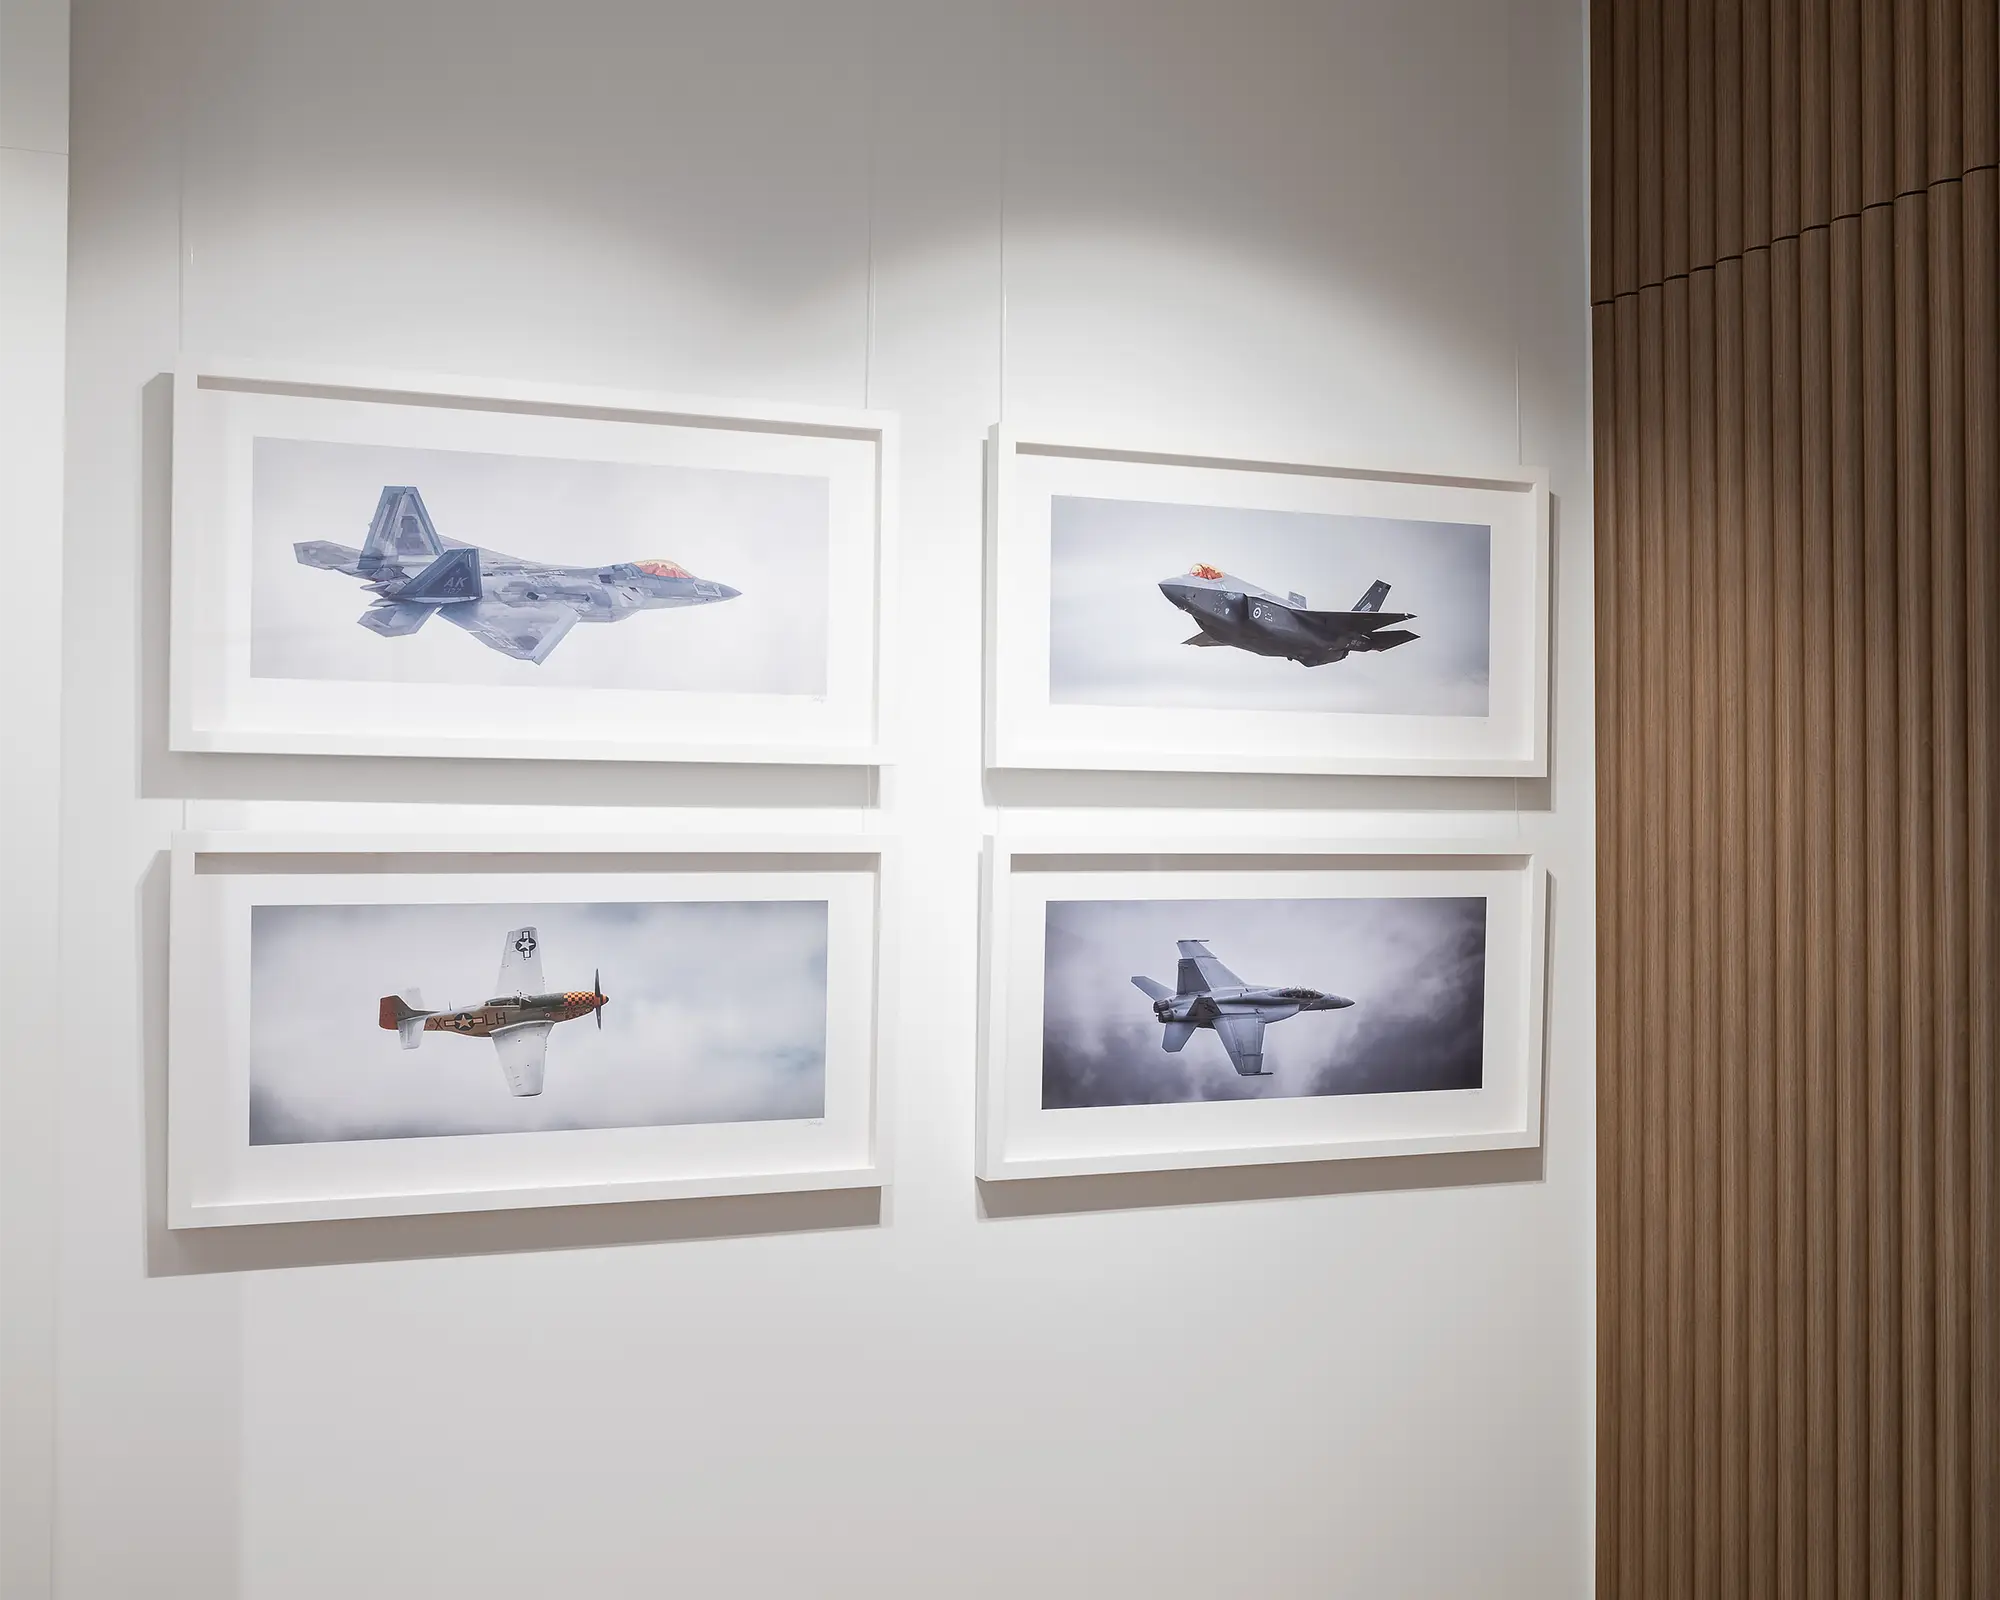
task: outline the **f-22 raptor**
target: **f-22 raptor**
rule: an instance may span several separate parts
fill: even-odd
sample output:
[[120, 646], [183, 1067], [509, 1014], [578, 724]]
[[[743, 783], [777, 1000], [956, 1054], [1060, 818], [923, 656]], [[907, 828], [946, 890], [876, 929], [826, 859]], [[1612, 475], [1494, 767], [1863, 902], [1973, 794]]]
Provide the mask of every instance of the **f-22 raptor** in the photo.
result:
[[1130, 981], [1152, 1000], [1155, 1018], [1165, 1025], [1161, 1047], [1168, 1052], [1181, 1052], [1196, 1028], [1214, 1029], [1239, 1076], [1269, 1076], [1263, 1066], [1263, 1038], [1266, 1025], [1302, 1012], [1349, 1008], [1355, 1003], [1349, 998], [1304, 987], [1266, 987], [1247, 985], [1210, 952], [1205, 939], [1178, 940], [1179, 963], [1175, 990], [1145, 976], [1135, 975]]
[[541, 664], [577, 621], [618, 622], [641, 610], [701, 605], [738, 597], [738, 589], [696, 577], [672, 561], [652, 559], [593, 567], [548, 565], [439, 537], [415, 486], [384, 486], [364, 545], [358, 550], [329, 541], [307, 541], [293, 546], [298, 563], [360, 578], [377, 599], [357, 621], [385, 638], [410, 635], [439, 614], [503, 655]]
[[416, 1050], [428, 1030], [492, 1039], [510, 1094], [519, 1097], [536, 1096], [543, 1092], [549, 1034], [556, 1023], [595, 1013], [598, 1029], [603, 1027], [602, 1011], [609, 998], [601, 991], [601, 977], [594, 972], [592, 991], [544, 992], [539, 935], [533, 926], [507, 932], [494, 996], [482, 1004], [438, 1010], [425, 1009], [420, 992], [414, 989], [380, 998], [379, 1027], [397, 1032], [403, 1049]]
[[1314, 611], [1296, 591], [1282, 598], [1210, 565], [1197, 564], [1186, 575], [1161, 581], [1159, 587], [1165, 597], [1194, 620], [1201, 631], [1184, 643], [1199, 647], [1231, 646], [1259, 655], [1296, 660], [1308, 668], [1340, 661], [1351, 653], [1387, 651], [1420, 636], [1392, 625], [1413, 620], [1414, 614], [1384, 612], [1380, 609], [1390, 590], [1387, 582], [1377, 579], [1349, 611]]

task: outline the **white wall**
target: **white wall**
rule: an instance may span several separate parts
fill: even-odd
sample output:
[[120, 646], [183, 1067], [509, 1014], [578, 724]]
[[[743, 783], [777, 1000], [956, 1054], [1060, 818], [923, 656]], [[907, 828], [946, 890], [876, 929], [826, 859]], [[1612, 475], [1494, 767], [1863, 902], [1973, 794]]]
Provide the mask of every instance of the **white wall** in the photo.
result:
[[[1592, 1340], [1592, 811], [1584, 170], [1584, 14], [1578, 0], [565, 0], [77, 0], [64, 658], [63, 997], [67, 1030], [59, 1141], [56, 1593], [305, 1599], [369, 1595], [1564, 1596], [1588, 1591]], [[163, 750], [167, 371], [180, 348], [887, 407], [904, 413], [906, 761], [883, 787], [916, 839], [894, 1185], [881, 1204], [783, 1198], [169, 1236], [160, 1225], [166, 838], [180, 824], [275, 823], [334, 801], [403, 808], [489, 802], [613, 821], [644, 805], [755, 806], [798, 826], [869, 798], [860, 774], [170, 756]], [[1547, 1157], [1079, 1181], [984, 1196], [971, 1179], [977, 841], [992, 805], [1130, 807], [1191, 831], [1348, 827], [1310, 807], [1421, 808], [1351, 826], [1498, 831], [1544, 850], [1558, 878]], [[1559, 534], [1556, 775], [1552, 783], [1020, 777], [984, 782], [978, 760], [981, 435], [1002, 405], [1418, 463], [1540, 462], [1553, 469]]]
[[60, 580], [68, 129], [68, 0], [0, 0], [0, 486], [0, 564], [11, 575], [31, 574], [0, 629], [0, 679], [11, 687], [5, 733], [0, 736], [0, 974], [17, 1001], [0, 1038], [0, 1595], [45, 1592], [49, 1570], [53, 1432], [54, 1330], [53, 1142], [64, 1025], [52, 998], [57, 986], [61, 603]]

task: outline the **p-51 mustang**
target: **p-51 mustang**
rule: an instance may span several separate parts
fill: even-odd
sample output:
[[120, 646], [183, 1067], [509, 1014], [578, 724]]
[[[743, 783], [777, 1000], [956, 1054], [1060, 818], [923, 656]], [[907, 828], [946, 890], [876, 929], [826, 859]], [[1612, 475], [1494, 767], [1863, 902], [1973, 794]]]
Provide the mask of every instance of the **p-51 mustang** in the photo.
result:
[[397, 1032], [404, 1050], [418, 1049], [424, 1032], [435, 1031], [492, 1039], [511, 1095], [538, 1096], [543, 1090], [549, 1032], [556, 1023], [595, 1013], [599, 1030], [603, 1029], [602, 1008], [609, 1001], [595, 972], [592, 991], [544, 992], [539, 937], [533, 926], [507, 932], [494, 998], [478, 1006], [426, 1011], [419, 991], [414, 989], [380, 999], [379, 1026]]
[[415, 486], [384, 486], [364, 545], [358, 550], [328, 541], [307, 541], [293, 546], [298, 563], [360, 578], [377, 599], [357, 621], [385, 638], [409, 635], [439, 614], [501, 654], [539, 665], [577, 622], [618, 622], [641, 610], [703, 605], [738, 597], [738, 589], [696, 577], [672, 561], [646, 560], [591, 567], [546, 565], [439, 537]]
[[1154, 1016], [1165, 1025], [1161, 1047], [1168, 1052], [1181, 1052], [1196, 1028], [1212, 1028], [1219, 1037], [1237, 1073], [1242, 1076], [1270, 1075], [1263, 1069], [1263, 1036], [1266, 1023], [1284, 1020], [1300, 1012], [1348, 1008], [1355, 1004], [1350, 998], [1301, 987], [1276, 988], [1247, 985], [1210, 953], [1206, 940], [1180, 940], [1177, 945], [1180, 957], [1175, 990], [1145, 976], [1133, 976], [1130, 981], [1153, 1001]]
[[1184, 643], [1200, 647], [1232, 646], [1259, 655], [1291, 659], [1309, 667], [1341, 661], [1350, 653], [1388, 651], [1420, 636], [1393, 626], [1413, 619], [1415, 615], [1380, 611], [1391, 586], [1378, 578], [1349, 611], [1311, 611], [1304, 596], [1294, 592], [1283, 598], [1209, 565], [1195, 565], [1188, 574], [1159, 582], [1163, 596], [1194, 619], [1200, 631]]

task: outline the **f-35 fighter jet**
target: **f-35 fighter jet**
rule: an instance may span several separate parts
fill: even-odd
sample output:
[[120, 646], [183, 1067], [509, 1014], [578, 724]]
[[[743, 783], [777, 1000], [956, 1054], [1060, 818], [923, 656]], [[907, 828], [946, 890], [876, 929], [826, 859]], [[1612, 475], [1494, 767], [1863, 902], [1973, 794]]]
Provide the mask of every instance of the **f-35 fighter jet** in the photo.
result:
[[1310, 667], [1341, 661], [1350, 653], [1386, 651], [1420, 636], [1391, 626], [1414, 619], [1412, 614], [1383, 612], [1380, 608], [1389, 591], [1389, 584], [1377, 579], [1349, 611], [1313, 611], [1304, 596], [1294, 592], [1283, 598], [1213, 567], [1198, 563], [1187, 575], [1162, 581], [1158, 586], [1168, 600], [1193, 618], [1201, 631], [1184, 643], [1199, 647], [1231, 646], [1259, 655], [1292, 659]]
[[543, 1091], [549, 1033], [556, 1023], [595, 1013], [599, 1030], [603, 1027], [602, 1008], [609, 1001], [595, 972], [592, 991], [545, 992], [537, 929], [527, 926], [507, 932], [494, 997], [479, 1005], [439, 1010], [425, 1010], [419, 990], [381, 997], [379, 1027], [397, 1032], [404, 1050], [418, 1049], [424, 1032], [437, 1031], [492, 1039], [511, 1095], [519, 1097], [536, 1096]]
[[646, 560], [597, 567], [551, 566], [439, 537], [415, 486], [384, 486], [364, 545], [358, 550], [328, 541], [300, 542], [293, 547], [299, 563], [355, 576], [378, 598], [357, 621], [385, 638], [412, 634], [437, 613], [493, 649], [518, 660], [541, 664], [577, 621], [617, 622], [641, 610], [708, 604], [737, 597], [738, 589], [696, 577], [672, 561]]
[[1212, 1028], [1219, 1037], [1237, 1073], [1243, 1077], [1269, 1075], [1263, 1068], [1263, 1036], [1266, 1023], [1284, 1020], [1300, 1012], [1348, 1008], [1355, 1003], [1349, 998], [1300, 987], [1275, 988], [1247, 985], [1209, 951], [1206, 940], [1178, 940], [1179, 964], [1175, 990], [1147, 977], [1135, 975], [1130, 981], [1153, 1001], [1154, 1016], [1165, 1025], [1161, 1047], [1168, 1052], [1180, 1052], [1196, 1028]]

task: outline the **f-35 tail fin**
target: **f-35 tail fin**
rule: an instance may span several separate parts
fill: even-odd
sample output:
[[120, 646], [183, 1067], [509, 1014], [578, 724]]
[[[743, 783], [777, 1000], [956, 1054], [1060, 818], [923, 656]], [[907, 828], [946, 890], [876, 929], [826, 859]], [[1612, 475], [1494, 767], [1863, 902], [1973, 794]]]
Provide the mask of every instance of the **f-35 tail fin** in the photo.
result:
[[386, 995], [380, 1000], [379, 1027], [397, 1032], [402, 1048], [409, 1051], [420, 1046], [425, 1019], [436, 1013], [422, 1008], [421, 993], [413, 989], [402, 995]]
[[418, 490], [413, 486], [384, 486], [357, 566], [360, 576], [374, 576], [389, 568], [400, 572], [431, 563], [444, 553], [444, 547], [435, 530]]
[[1368, 589], [1352, 608], [1356, 612], [1378, 612], [1390, 591], [1390, 585], [1386, 582], [1378, 579], [1372, 583]]

